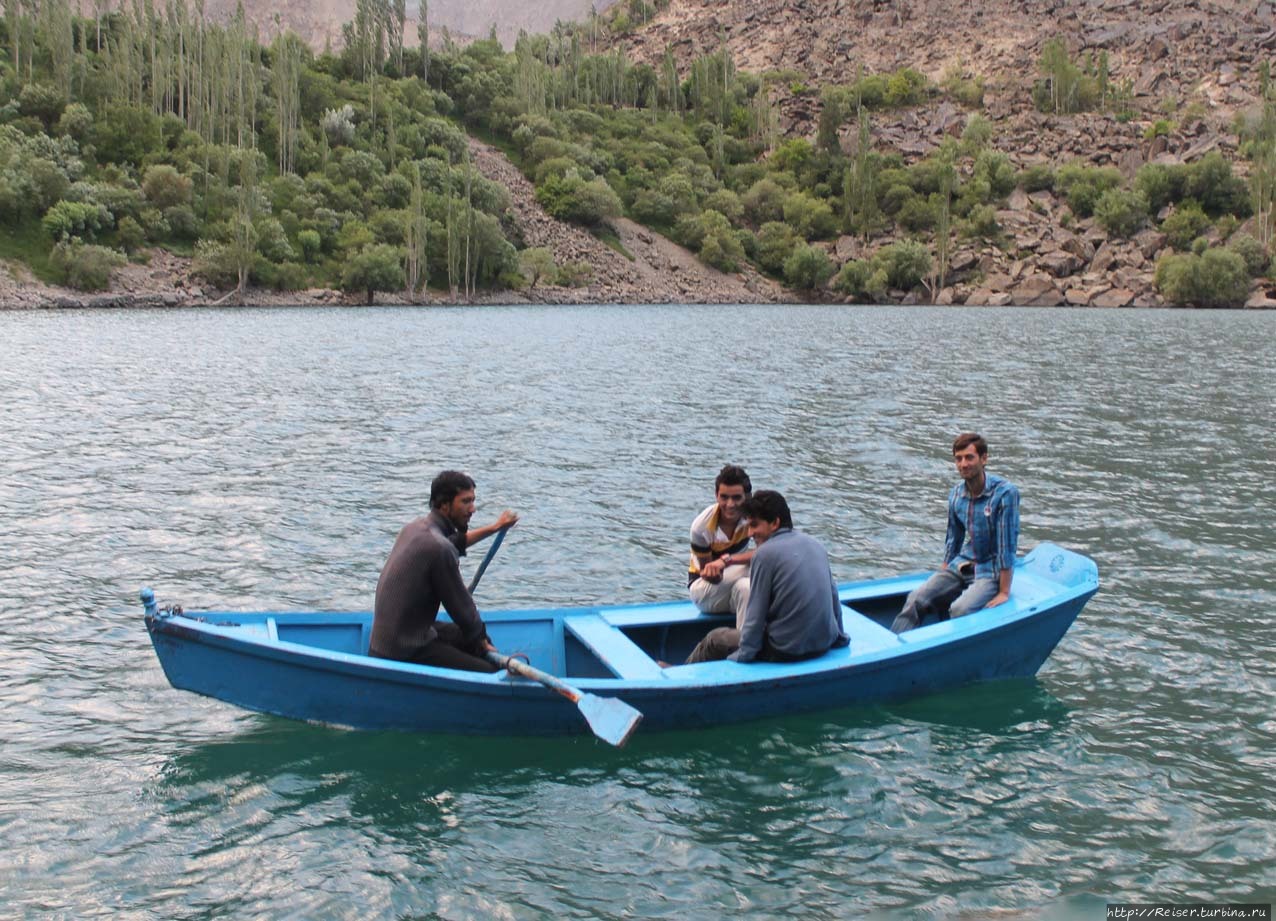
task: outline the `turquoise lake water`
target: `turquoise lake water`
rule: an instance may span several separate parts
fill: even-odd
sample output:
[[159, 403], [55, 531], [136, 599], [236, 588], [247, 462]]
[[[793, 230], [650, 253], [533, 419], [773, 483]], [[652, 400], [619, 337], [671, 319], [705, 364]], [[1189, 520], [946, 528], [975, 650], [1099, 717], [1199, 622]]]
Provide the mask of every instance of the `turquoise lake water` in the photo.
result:
[[[0, 840], [0, 916], [74, 918], [859, 918], [1102, 918], [1108, 902], [1273, 902], [1276, 882], [1276, 313], [665, 305], [658, 307], [0, 312]], [[724, 461], [745, 464], [756, 484], [786, 493], [798, 527], [824, 540], [839, 581], [931, 568], [941, 555], [952, 434], [980, 429], [991, 443], [989, 469], [1015, 480], [1023, 494], [1022, 550], [1049, 539], [1095, 558], [1102, 586], [1036, 679], [695, 733], [639, 734], [620, 752], [588, 738], [537, 740], [343, 732], [255, 714], [169, 688], [147, 641], [136, 596], [142, 584], [189, 608], [368, 609], [382, 560], [402, 523], [426, 509], [429, 480], [441, 467], [463, 467], [478, 480], [479, 523], [512, 506], [523, 516], [482, 582], [481, 607], [669, 600], [684, 593], [687, 531]]]

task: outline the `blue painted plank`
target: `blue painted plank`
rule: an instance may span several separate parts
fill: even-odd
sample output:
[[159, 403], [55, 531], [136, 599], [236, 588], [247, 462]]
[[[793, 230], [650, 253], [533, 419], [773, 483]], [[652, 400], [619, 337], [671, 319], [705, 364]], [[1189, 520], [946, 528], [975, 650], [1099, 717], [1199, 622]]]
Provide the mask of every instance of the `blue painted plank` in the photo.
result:
[[618, 678], [638, 680], [664, 679], [664, 671], [639, 647], [621, 631], [600, 617], [592, 614], [565, 617], [564, 626], [592, 651]]

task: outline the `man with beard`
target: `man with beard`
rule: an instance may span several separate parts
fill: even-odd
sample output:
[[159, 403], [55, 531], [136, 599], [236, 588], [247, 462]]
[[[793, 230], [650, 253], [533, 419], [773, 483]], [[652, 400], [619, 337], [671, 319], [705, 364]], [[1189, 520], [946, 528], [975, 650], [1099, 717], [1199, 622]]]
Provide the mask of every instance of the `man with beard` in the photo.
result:
[[[483, 657], [492, 647], [481, 618], [460, 574], [459, 558], [472, 543], [517, 522], [517, 515], [506, 509], [494, 524], [469, 533], [468, 524], [475, 511], [475, 483], [467, 474], [450, 470], [441, 472], [431, 483], [430, 513], [407, 524], [399, 534], [380, 575], [376, 591], [369, 656], [470, 671], [493, 672], [499, 670]], [[452, 623], [436, 622], [440, 605], [445, 609]]]

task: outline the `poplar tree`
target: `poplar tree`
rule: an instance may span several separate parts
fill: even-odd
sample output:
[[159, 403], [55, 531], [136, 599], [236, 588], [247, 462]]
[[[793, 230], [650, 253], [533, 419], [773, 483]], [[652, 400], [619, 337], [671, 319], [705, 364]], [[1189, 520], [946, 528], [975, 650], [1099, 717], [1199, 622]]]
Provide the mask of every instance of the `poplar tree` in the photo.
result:
[[423, 289], [428, 285], [428, 265], [427, 254], [428, 220], [424, 207], [424, 197], [419, 164], [413, 162], [411, 166], [412, 189], [405, 227], [405, 240], [406, 294], [409, 299], [414, 299], [418, 290]]
[[429, 40], [428, 0], [419, 0], [419, 20], [417, 26], [422, 68], [422, 78], [428, 87], [430, 57]]

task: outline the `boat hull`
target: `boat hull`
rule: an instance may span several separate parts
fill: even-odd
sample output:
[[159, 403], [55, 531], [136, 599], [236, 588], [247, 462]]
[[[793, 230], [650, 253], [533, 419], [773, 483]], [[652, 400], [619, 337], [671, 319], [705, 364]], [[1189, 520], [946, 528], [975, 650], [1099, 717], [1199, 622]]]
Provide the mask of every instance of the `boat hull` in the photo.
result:
[[[902, 599], [926, 574], [840, 586], [851, 646], [803, 663], [710, 663], [662, 668], [655, 663], [658, 653], [682, 649], [719, 622], [685, 604], [484, 613], [494, 640], [503, 650], [529, 649], [534, 663], [582, 690], [603, 697], [619, 697], [644, 713], [642, 731], [693, 729], [772, 716], [904, 698], [976, 682], [1034, 676], [1098, 587], [1097, 571], [1090, 560], [1049, 544], [1039, 546], [1017, 567], [1015, 595], [1007, 605], [894, 636], [884, 626]], [[166, 676], [174, 687], [203, 694], [247, 709], [302, 720], [349, 727], [465, 734], [556, 735], [589, 731], [578, 710], [541, 685], [505, 674], [475, 674], [371, 658], [364, 654], [371, 615], [286, 613], [175, 615], [148, 613], [145, 623]]]

